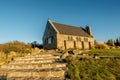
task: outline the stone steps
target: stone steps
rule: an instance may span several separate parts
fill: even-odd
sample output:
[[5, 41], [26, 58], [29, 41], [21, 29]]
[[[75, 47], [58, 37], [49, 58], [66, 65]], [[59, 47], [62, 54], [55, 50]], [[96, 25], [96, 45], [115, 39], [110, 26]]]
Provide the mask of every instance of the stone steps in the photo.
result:
[[45, 69], [49, 68], [53, 68], [66, 67], [66, 64], [56, 63], [47, 63], [43, 64], [23, 64], [25, 65], [21, 64], [13, 64], [5, 65], [0, 68], [4, 69], [42, 69], [47, 68]]
[[6, 79], [8, 80], [64, 80], [64, 78], [58, 77], [14, 77], [10, 78], [10, 77]]
[[[66, 71], [66, 65], [65, 63], [61, 63], [57, 61], [60, 59], [60, 56], [55, 56], [51, 54], [47, 53], [49, 54], [45, 53], [46, 54], [41, 53], [43, 54], [32, 55], [28, 55], [23, 57], [20, 57], [13, 59], [13, 61], [8, 64], [1, 66], [0, 73], [0, 78], [2, 76], [4, 80], [6, 80], [7, 79], [8, 80], [64, 80]], [[0, 79], [1, 80], [2, 80], [2, 79], [2, 78], [1, 78]], [[7, 78], [5, 79], [4, 78]]]
[[41, 57], [36, 56], [38, 57], [31, 56], [27, 56], [25, 57], [21, 57], [13, 59], [16, 60], [30, 60], [43, 59], [59, 59], [61, 57], [57, 56], [52, 57], [54, 56], [45, 57], [39, 56]]
[[[31, 55], [27, 55], [22, 58], [24, 58], [28, 57], [26, 58], [31, 57], [36, 57], [34, 58], [39, 57], [44, 58], [49, 57], [47, 58], [52, 57], [53, 57], [53, 54], [49, 54], [49, 53], [44, 54], [42, 53], [43, 54], [39, 53], [41, 54]], [[56, 56], [57, 56], [57, 55], [56, 54]], [[55, 56], [54, 55], [54, 57], [55, 57]]]
[[33, 72], [25, 72], [21, 71], [9, 72], [7, 73], [7, 77], [33, 77], [31, 76], [38, 77], [63, 77], [65, 73], [64, 72], [63, 70], [58, 70], [56, 71], [47, 71]]
[[43, 59], [41, 60], [17, 60], [10, 63], [11, 64], [27, 64], [30, 63], [28, 64], [39, 63], [50, 63], [55, 62], [55, 59]]
[[49, 56], [45, 56], [41, 55], [43, 56], [37, 55], [39, 56], [32, 56], [20, 57], [13, 59], [16, 60], [30, 60], [43, 59], [57, 59], [61, 57], [59, 56], [51, 56], [53, 55]]
[[46, 71], [50, 72], [51, 71], [55, 71], [64, 70], [65, 72], [66, 68], [64, 67], [60, 67], [58, 68], [49, 68], [45, 69], [47, 68], [41, 69], [1, 69], [0, 72], [1, 73], [3, 74], [7, 72], [7, 73], [10, 72], [35, 72]]

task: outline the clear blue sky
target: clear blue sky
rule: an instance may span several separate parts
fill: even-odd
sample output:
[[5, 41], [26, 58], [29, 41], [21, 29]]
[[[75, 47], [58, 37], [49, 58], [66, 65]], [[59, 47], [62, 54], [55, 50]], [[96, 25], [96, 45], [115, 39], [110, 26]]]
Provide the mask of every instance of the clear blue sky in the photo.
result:
[[38, 41], [36, 42], [42, 43], [42, 38], [45, 28], [46, 23], [48, 18], [49, 18], [53, 21], [59, 22], [76, 26], [80, 26], [84, 27], [87, 25], [91, 26], [93, 31], [94, 38], [98, 41], [103, 42], [107, 41], [109, 39], [114, 39], [120, 36], [120, 0], [0, 0], [0, 43], [3, 43], [16, 40], [28, 43], [29, 42]]

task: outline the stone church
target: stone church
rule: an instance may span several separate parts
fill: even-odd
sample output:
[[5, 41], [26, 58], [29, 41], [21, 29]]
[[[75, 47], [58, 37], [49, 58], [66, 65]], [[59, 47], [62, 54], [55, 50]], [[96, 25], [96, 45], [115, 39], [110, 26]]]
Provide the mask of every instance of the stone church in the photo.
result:
[[78, 27], [64, 24], [53, 22], [49, 19], [48, 19], [45, 30], [43, 37], [43, 47], [46, 49], [61, 49], [63, 50], [72, 48], [85, 49], [92, 49], [90, 48], [94, 47], [94, 38], [92, 34], [91, 28], [88, 25], [85, 29], [81, 27]]

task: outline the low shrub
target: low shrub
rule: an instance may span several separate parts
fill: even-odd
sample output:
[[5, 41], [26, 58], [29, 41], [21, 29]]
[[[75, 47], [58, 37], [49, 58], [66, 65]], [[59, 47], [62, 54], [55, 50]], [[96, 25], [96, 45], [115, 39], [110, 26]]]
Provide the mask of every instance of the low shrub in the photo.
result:
[[14, 42], [9, 42], [4, 44], [0, 44], [0, 65], [4, 64], [2, 63], [7, 63], [11, 61], [11, 59], [12, 61], [14, 57], [23, 56], [29, 53], [31, 53], [31, 45], [30, 44], [26, 44], [22, 42], [16, 41], [12, 41]]
[[96, 43], [98, 44], [95, 44], [95, 48], [98, 49], [109, 49], [108, 45], [100, 43]]
[[12, 51], [20, 53], [24, 53], [28, 52], [29, 53], [31, 49], [31, 45], [30, 44], [26, 44], [22, 42], [16, 41], [12, 41], [14, 42], [10, 42], [0, 45], [0, 51], [7, 53], [10, 53]]

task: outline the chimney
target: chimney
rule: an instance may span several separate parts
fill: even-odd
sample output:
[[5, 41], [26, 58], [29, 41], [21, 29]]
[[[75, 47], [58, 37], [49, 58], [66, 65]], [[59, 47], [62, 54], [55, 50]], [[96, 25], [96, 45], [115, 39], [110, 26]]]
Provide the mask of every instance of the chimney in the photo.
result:
[[86, 30], [89, 35], [92, 36], [92, 31], [90, 26], [86, 26]]

